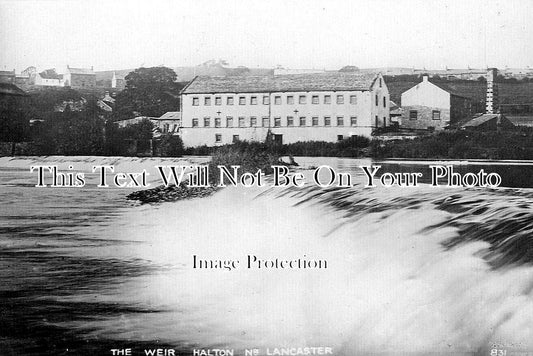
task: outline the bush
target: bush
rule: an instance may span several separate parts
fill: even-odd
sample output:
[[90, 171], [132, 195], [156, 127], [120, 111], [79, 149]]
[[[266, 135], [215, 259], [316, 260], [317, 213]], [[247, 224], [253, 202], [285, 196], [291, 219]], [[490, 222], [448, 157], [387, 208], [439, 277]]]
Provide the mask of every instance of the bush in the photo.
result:
[[152, 134], [153, 125], [149, 119], [144, 119], [138, 123], [122, 128], [117, 127], [113, 122], [107, 122], [106, 127], [106, 136], [105, 155], [115, 155], [134, 156], [140, 153], [144, 153], [149, 151], [153, 133]]
[[217, 186], [219, 182], [218, 165], [224, 165], [231, 171], [231, 165], [240, 165], [239, 178], [245, 172], [255, 173], [258, 169], [267, 174], [272, 173], [272, 165], [283, 164], [279, 162], [279, 156], [272, 151], [270, 145], [263, 143], [250, 143], [242, 141], [237, 143], [216, 148], [212, 148], [214, 152], [212, 159], [209, 163], [209, 179], [210, 187], [189, 187], [183, 183], [178, 186], [172, 185], [167, 187], [161, 186], [132, 193], [127, 196], [128, 199], [137, 200], [143, 203], [156, 203], [166, 201], [176, 201], [184, 199], [207, 197], [216, 192], [220, 187]]
[[105, 125], [104, 120], [93, 112], [87, 110], [80, 112], [71, 112], [55, 113], [54, 117], [40, 124], [33, 132], [36, 150], [36, 154], [41, 155], [99, 155], [103, 153], [104, 149], [104, 129]]
[[275, 146], [274, 150], [281, 155], [310, 156], [314, 157], [318, 156], [327, 157], [360, 157], [365, 156], [365, 153], [370, 144], [370, 140], [363, 136], [352, 136], [348, 138], [337, 142], [313, 141], [298, 142], [280, 146]]
[[230, 169], [232, 165], [240, 165], [239, 175], [247, 172], [254, 173], [260, 168], [264, 174], [269, 174], [273, 172], [272, 165], [276, 165], [280, 164], [280, 156], [272, 150], [272, 147], [264, 143], [242, 141], [233, 144], [220, 147], [214, 153], [212, 159], [209, 164], [210, 180], [212, 184], [216, 185], [219, 181], [218, 170], [217, 166], [223, 165]]
[[157, 142], [156, 148], [157, 146], [156, 152], [157, 156], [166, 157], [178, 157], [182, 156], [184, 152], [184, 148], [182, 139], [178, 136], [170, 134], [166, 134], [161, 137]]

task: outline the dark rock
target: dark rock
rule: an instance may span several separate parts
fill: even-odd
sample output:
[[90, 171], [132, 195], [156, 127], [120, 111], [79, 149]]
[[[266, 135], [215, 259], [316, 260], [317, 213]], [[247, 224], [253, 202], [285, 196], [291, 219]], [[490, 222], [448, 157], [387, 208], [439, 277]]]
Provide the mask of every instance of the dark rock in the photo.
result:
[[177, 186], [173, 185], [166, 187], [162, 185], [155, 188], [133, 192], [127, 195], [127, 199], [140, 201], [142, 204], [149, 203], [155, 203], [175, 201], [184, 199], [201, 198], [209, 196], [221, 188], [215, 187], [188, 187], [184, 185]]

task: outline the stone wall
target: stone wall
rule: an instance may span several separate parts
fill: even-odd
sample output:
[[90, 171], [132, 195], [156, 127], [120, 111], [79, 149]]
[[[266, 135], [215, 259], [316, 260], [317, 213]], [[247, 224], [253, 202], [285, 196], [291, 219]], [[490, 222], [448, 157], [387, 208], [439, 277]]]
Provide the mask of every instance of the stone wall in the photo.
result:
[[[401, 128], [417, 130], [440, 130], [449, 125], [450, 119], [450, 110], [446, 109], [423, 106], [404, 106], [401, 121]], [[433, 119], [433, 114], [434, 110], [440, 112], [440, 119], [438, 120]], [[417, 119], [411, 119], [410, 116], [411, 111], [417, 111]]]

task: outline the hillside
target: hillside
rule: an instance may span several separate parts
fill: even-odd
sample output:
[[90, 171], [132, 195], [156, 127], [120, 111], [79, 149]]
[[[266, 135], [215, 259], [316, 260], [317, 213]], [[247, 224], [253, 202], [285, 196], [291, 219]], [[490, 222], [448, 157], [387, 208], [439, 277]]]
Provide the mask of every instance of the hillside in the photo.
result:
[[[268, 75], [273, 73], [273, 69], [263, 68], [233, 67], [235, 68], [227, 67], [217, 62], [214, 63], [210, 62], [206, 62], [206, 63], [196, 66], [173, 67], [172, 69], [177, 73], [178, 81], [183, 82], [192, 80], [194, 77], [199, 75], [204, 76], [220, 76], [243, 75]], [[122, 70], [101, 71], [96, 73], [96, 81], [108, 81], [110, 85], [113, 75], [115, 71], [118, 75], [125, 76], [135, 69], [120, 69]]]

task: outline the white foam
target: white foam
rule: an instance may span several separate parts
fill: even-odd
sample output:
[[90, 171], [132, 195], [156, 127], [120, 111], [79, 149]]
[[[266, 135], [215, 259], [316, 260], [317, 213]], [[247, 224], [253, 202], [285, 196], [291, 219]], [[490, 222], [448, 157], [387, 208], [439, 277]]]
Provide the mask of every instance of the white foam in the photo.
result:
[[[135, 339], [181, 341], [205, 346], [221, 344], [234, 347], [323, 345], [332, 346], [340, 354], [365, 354], [371, 352], [442, 352], [452, 354], [484, 350], [493, 342], [512, 343], [531, 350], [533, 346], [533, 297], [532, 293], [533, 269], [524, 267], [497, 271], [491, 270], [478, 254], [489, 245], [477, 241], [445, 252], [440, 243], [458, 233], [451, 227], [421, 233], [423, 228], [445, 221], [448, 213], [433, 209], [429, 204], [422, 209], [404, 209], [382, 213], [368, 213], [361, 219], [348, 218], [319, 204], [294, 207], [295, 198], [274, 198], [270, 195], [255, 198], [258, 191], [228, 188], [209, 198], [162, 204], [158, 207], [143, 207], [124, 216], [124, 224], [129, 224], [121, 238], [146, 242], [129, 246], [128, 255], [141, 257], [169, 267], [166, 271], [120, 284], [117, 294], [99, 297], [109, 301], [130, 302], [136, 305], [164, 309], [165, 313], [128, 315], [122, 329], [115, 318], [99, 324], [103, 335]], [[193, 254], [206, 258], [243, 259], [248, 253], [267, 258], [298, 258], [303, 255], [328, 260], [328, 270], [294, 270], [264, 271], [241, 269], [234, 271], [199, 271], [191, 268]]]

